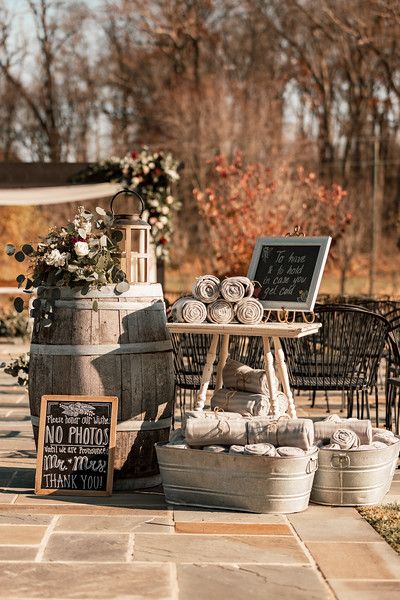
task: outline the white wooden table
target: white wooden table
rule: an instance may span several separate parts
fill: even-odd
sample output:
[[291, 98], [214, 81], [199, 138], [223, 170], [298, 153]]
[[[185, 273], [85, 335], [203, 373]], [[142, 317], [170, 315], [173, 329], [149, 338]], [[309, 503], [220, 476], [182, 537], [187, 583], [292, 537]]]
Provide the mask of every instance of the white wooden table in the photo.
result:
[[[296, 418], [296, 411], [293, 397], [290, 387], [288, 373], [280, 338], [299, 338], [316, 333], [321, 326], [320, 322], [309, 324], [303, 323], [266, 323], [254, 325], [246, 325], [235, 323], [223, 325], [208, 323], [197, 324], [179, 323], [167, 323], [168, 330], [172, 333], [205, 334], [211, 334], [211, 341], [201, 379], [199, 391], [194, 410], [203, 410], [205, 404], [207, 391], [211, 377], [219, 339], [221, 336], [221, 347], [216, 378], [216, 391], [222, 387], [222, 372], [228, 356], [230, 335], [255, 336], [261, 337], [263, 341], [264, 357], [264, 366], [271, 399], [272, 411], [275, 418], [280, 417], [275, 388], [273, 384], [275, 371], [284, 392], [289, 400], [289, 414], [292, 418]], [[272, 338], [275, 353], [275, 366], [270, 342]]]

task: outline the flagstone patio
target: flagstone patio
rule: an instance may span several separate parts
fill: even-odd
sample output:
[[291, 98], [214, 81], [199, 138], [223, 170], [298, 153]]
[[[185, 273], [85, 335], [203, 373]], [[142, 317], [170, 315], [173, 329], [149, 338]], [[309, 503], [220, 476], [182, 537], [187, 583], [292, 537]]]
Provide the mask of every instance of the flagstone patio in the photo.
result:
[[[390, 600], [400, 594], [400, 558], [354, 508], [332, 508], [313, 505], [304, 513], [282, 516], [168, 508], [161, 489], [138, 493], [117, 493], [108, 498], [58, 497], [38, 497], [33, 494], [35, 452], [30, 423], [27, 395], [8, 376], [0, 375], [0, 599], [87, 600], [97, 599], [142, 600], [223, 600], [261, 599], [320, 600]], [[400, 469], [385, 501], [400, 501]], [[298, 398], [299, 414], [310, 414], [307, 398]], [[311, 414], [324, 414], [324, 403], [322, 398]], [[10, 349], [4, 346], [0, 351], [6, 360]], [[331, 403], [339, 407], [339, 397]]]

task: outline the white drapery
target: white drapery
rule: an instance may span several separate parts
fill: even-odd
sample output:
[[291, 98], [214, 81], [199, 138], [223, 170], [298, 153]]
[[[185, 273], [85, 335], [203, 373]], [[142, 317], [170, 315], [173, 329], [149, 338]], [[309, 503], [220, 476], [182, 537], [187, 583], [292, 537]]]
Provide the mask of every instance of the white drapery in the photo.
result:
[[112, 195], [122, 188], [120, 184], [104, 183], [99, 184], [94, 184], [31, 188], [18, 188], [0, 189], [0, 206], [42, 206], [54, 204], [77, 202], [83, 202], [91, 200], [98, 200], [106, 198], [110, 199]]

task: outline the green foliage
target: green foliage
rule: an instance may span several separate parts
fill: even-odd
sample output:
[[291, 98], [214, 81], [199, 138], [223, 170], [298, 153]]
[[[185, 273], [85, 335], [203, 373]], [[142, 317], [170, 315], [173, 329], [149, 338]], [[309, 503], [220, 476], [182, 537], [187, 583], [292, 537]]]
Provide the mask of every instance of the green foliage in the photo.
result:
[[0, 337], [14, 338], [15, 337], [21, 337], [25, 338], [29, 336], [30, 332], [29, 322], [27, 317], [23, 315], [17, 313], [13, 311], [7, 311], [3, 309], [0, 309]]

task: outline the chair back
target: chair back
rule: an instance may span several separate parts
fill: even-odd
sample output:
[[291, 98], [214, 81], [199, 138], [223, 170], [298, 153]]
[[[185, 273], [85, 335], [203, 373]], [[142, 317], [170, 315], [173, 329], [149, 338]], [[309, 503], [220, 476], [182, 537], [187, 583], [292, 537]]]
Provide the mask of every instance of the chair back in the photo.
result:
[[283, 340], [291, 385], [296, 389], [353, 391], [371, 387], [376, 381], [378, 366], [388, 334], [389, 324], [384, 317], [362, 308], [339, 304], [335, 305], [320, 305], [315, 308], [316, 318], [323, 324], [317, 334], [298, 339], [287, 339]]

